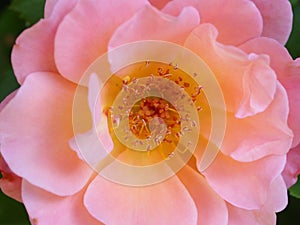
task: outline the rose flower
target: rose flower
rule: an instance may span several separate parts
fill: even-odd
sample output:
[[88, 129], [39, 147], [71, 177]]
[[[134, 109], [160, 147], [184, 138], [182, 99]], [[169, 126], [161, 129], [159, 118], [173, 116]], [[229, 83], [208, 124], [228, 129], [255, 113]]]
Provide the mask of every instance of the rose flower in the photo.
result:
[[292, 25], [292, 13], [290, 3], [286, 0], [265, 1], [261, 0], [87, 0], [46, 0], [44, 18], [23, 32], [17, 39], [12, 52], [12, 63], [16, 78], [21, 86], [0, 104], [0, 169], [2, 174], [0, 189], [9, 196], [24, 203], [32, 224], [95, 225], [101, 224], [114, 225], [140, 224], [225, 225], [255, 224], [266, 225], [276, 224], [276, 214], [287, 206], [287, 189], [296, 182], [299, 172], [300, 110], [300, 60], [293, 60], [284, 46], [289, 36]]

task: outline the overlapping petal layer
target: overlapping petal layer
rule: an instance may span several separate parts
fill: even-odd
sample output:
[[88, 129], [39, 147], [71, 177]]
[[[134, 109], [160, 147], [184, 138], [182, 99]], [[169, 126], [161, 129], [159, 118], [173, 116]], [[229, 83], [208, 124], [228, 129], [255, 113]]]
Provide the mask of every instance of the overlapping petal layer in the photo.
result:
[[132, 187], [120, 185], [109, 181], [99, 176], [90, 184], [85, 195], [85, 204], [89, 212], [96, 218], [106, 224], [117, 224], [121, 225], [134, 224], [143, 224], [147, 225], [158, 224], [175, 224], [181, 225], [191, 224], [189, 225], [197, 224], [197, 210], [195, 204], [187, 191], [179, 179], [175, 176], [159, 184], [143, 187]]
[[238, 207], [251, 210], [260, 209], [264, 205], [267, 200], [271, 183], [280, 175], [284, 167], [286, 159], [286, 155], [280, 156], [271, 156], [249, 163], [236, 161], [229, 157], [219, 153], [216, 159], [209, 168], [204, 171], [203, 173], [211, 187], [225, 200]]
[[240, 44], [252, 38], [260, 36], [262, 31], [262, 19], [259, 11], [256, 7], [251, 1], [245, 0], [213, 0], [209, 1], [203, 0], [173, 0], [168, 3], [162, 11], [168, 13], [172, 15], [178, 15], [182, 8], [188, 6], [192, 6], [196, 8], [199, 12], [201, 20], [201, 23], [208, 23], [212, 24], [217, 28], [219, 33], [218, 40], [219, 41], [225, 44], [235, 45]]
[[62, 1], [47, 3], [45, 13], [50, 15], [36, 24], [30, 28], [26, 30], [17, 38], [16, 43], [13, 48], [12, 55], [12, 63], [14, 70], [16, 76], [19, 83], [22, 84], [27, 76], [31, 73], [36, 72], [51, 72], [56, 73], [57, 71], [56, 65], [54, 61], [54, 41], [57, 29], [58, 26], [63, 18], [74, 6], [77, 1], [75, 0], [71, 0], [67, 1]]
[[106, 52], [109, 40], [116, 28], [129, 19], [141, 8], [150, 3], [145, 0], [137, 0], [133, 1], [121, 0], [114, 0], [110, 1], [104, 0], [80, 0], [76, 6], [64, 19], [60, 24], [57, 33], [55, 41], [55, 61], [60, 72], [63, 76], [72, 81], [77, 82], [79, 81], [84, 72], [94, 60]]
[[74, 94], [76, 86], [54, 74], [40, 72], [28, 76], [26, 80], [15, 96], [0, 113], [1, 124], [0, 125], [1, 153], [13, 172], [22, 177], [33, 184], [46, 190], [61, 195], [69, 195], [78, 192], [85, 184], [89, 178], [91, 170], [85, 163], [78, 159], [77, 155], [68, 147], [68, 140], [73, 136], [72, 125], [72, 106]]
[[287, 0], [274, 0], [270, 1], [266, 0], [252, 0], [256, 5], [260, 12], [263, 18], [263, 29], [262, 36], [270, 37], [276, 40], [282, 44], [286, 43], [290, 34], [292, 27], [292, 8], [290, 2]]
[[199, 23], [200, 21], [199, 15], [196, 9], [192, 7], [187, 7], [183, 9], [178, 17], [174, 17], [167, 14], [165, 14], [151, 6], [147, 6], [136, 13], [134, 17], [129, 20], [116, 29], [115, 33], [113, 34], [109, 43], [109, 47], [114, 47], [131, 42], [145, 40], [160, 40], [174, 42], [182, 45], [189, 34]]
[[103, 225], [103, 224], [91, 216], [86, 209], [83, 204], [83, 197], [85, 189], [74, 195], [63, 197], [58, 196], [54, 195], [31, 184], [26, 181], [23, 181], [22, 190], [22, 194], [25, 206], [29, 214], [32, 224], [50, 224], [81, 225], [85, 224], [92, 225]]

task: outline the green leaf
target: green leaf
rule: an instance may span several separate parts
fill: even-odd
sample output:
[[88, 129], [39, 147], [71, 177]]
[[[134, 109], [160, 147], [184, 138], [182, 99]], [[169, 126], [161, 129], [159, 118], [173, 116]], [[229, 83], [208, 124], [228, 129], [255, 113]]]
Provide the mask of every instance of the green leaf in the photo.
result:
[[297, 183], [294, 185], [289, 189], [290, 193], [290, 195], [294, 196], [295, 197], [300, 199], [300, 177], [299, 175]]
[[43, 17], [44, 6], [45, 4], [45, 0], [13, 0], [10, 6], [11, 9], [19, 13], [21, 18], [25, 20], [27, 26], [28, 25], [29, 26], [35, 23], [41, 18]]

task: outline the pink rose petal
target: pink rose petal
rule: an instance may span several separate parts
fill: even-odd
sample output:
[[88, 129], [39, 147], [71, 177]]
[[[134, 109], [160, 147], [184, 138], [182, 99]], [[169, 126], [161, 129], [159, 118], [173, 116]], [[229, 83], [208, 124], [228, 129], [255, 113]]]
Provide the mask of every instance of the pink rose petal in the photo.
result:
[[57, 32], [55, 43], [55, 61], [61, 74], [71, 81], [78, 82], [89, 65], [98, 57], [99, 57], [107, 51], [107, 44], [112, 34], [116, 28], [131, 17], [141, 8], [147, 4], [150, 4], [145, 0], [136, 0], [132, 1], [124, 0], [80, 0], [72, 12], [67, 15], [61, 23]]
[[300, 97], [299, 99], [300, 91], [300, 85], [296, 85], [300, 83], [300, 59], [297, 67], [297, 61], [293, 61], [293, 60], [286, 48], [273, 39], [267, 38], [257, 38], [259, 39], [254, 39], [241, 45], [240, 48], [244, 50], [249, 53], [254, 52], [258, 54], [269, 54], [271, 61], [270, 65], [275, 71], [280, 81], [286, 89], [289, 99], [289, 109], [290, 107], [289, 119], [288, 121], [290, 126], [294, 133], [293, 148], [300, 143], [300, 126], [297, 124], [300, 124], [300, 117], [298, 116], [300, 112]]
[[18, 201], [22, 202], [21, 192], [21, 188], [22, 178], [19, 177], [12, 172], [0, 154], [0, 170], [2, 177], [1, 179], [0, 177], [0, 188], [2, 192]]
[[86, 209], [83, 204], [83, 199], [84, 191], [79, 192], [75, 195], [64, 197], [60, 197], [52, 194], [44, 190], [39, 188], [32, 185], [26, 181], [23, 181], [22, 190], [22, 196], [24, 200], [24, 203], [32, 223], [33, 224], [41, 224], [74, 225], [104, 225], [95, 219], [90, 215]]
[[228, 203], [229, 217], [229, 225], [276, 225], [276, 216], [275, 212], [272, 212], [264, 210], [254, 210], [254, 211], [242, 209], [242, 208], [235, 207], [229, 204]]
[[[75, 6], [79, 0], [70, 0], [66, 1], [64, 0], [47, 0], [45, 5], [45, 18], [48, 19], [49, 19], [58, 25], [62, 20]], [[49, 14], [48, 17], [46, 14]]]
[[13, 48], [12, 55], [12, 63], [14, 70], [16, 76], [19, 83], [22, 84], [26, 78], [30, 73], [40, 71], [57, 72], [53, 56], [53, 45], [50, 43], [53, 42], [56, 29], [56, 25], [49, 20], [41, 20], [32, 27], [26, 30], [17, 38], [16, 43]]
[[239, 46], [239, 48], [248, 53], [265, 54], [267, 54], [270, 58], [270, 64], [271, 68], [275, 70], [276, 74], [280, 77], [285, 76], [287, 64], [291, 62], [292, 58], [289, 53], [287, 49], [278, 42], [275, 40], [270, 38], [264, 37], [260, 37], [258, 38], [252, 39], [246, 42]]
[[298, 176], [300, 173], [300, 145], [299, 145], [289, 151], [287, 158], [287, 163], [285, 168], [283, 172], [283, 177], [288, 188], [295, 184], [297, 182]]
[[181, 169], [177, 175], [181, 180], [186, 187], [194, 201], [196, 205], [198, 212], [198, 224], [213, 225], [217, 224], [218, 225], [228, 225], [228, 214], [227, 207], [224, 200], [219, 196], [212, 190], [203, 176], [188, 166]]
[[288, 203], [288, 194], [286, 185], [282, 176], [281, 175], [275, 179], [271, 184], [270, 186], [268, 195], [267, 200], [264, 205], [264, 208], [271, 211], [278, 212], [279, 212], [286, 208], [286, 207]]
[[125, 23], [119, 27], [113, 35], [108, 46], [113, 48], [126, 43], [143, 40], [160, 40], [174, 42], [179, 44], [183, 44], [183, 43], [191, 31], [198, 25], [200, 21], [198, 12], [192, 7], [184, 8], [178, 17], [173, 17], [163, 13], [151, 6], [147, 6], [141, 10], [133, 17]]
[[285, 76], [279, 78], [283, 85], [286, 89], [288, 94], [290, 106], [289, 120], [289, 124], [292, 129], [294, 132], [294, 138], [293, 147], [294, 147], [300, 144], [300, 125], [299, 127], [300, 121], [300, 68], [300, 58], [299, 58], [287, 65], [287, 68]]
[[284, 155], [289, 151], [293, 138], [293, 134], [287, 125], [287, 121], [289, 110], [288, 102], [286, 93], [283, 87], [278, 83], [277, 91], [274, 100], [271, 104], [265, 111], [254, 116], [241, 119], [239, 119], [230, 114], [227, 117], [227, 129], [221, 149], [222, 152], [230, 155], [237, 160], [242, 161], [251, 161], [259, 159], [269, 155]]
[[6, 97], [5, 99], [0, 102], [0, 112], [4, 109], [7, 104], [13, 99], [17, 92], [17, 90], [11, 93], [7, 96]]
[[174, 0], [169, 2], [163, 10], [163, 12], [169, 13], [172, 15], [177, 15], [181, 11], [183, 7], [189, 6], [193, 6], [199, 11], [202, 24], [203, 23], [210, 23], [214, 25], [217, 29], [220, 35], [218, 37], [218, 41], [225, 44], [236, 45], [240, 44], [252, 38], [260, 36], [262, 31], [262, 19], [259, 11], [256, 7], [251, 1], [245, 0], [209, 0], [211, 1], [203, 0]]
[[13, 48], [12, 54], [11, 58], [14, 71], [16, 76], [19, 83], [22, 84], [27, 76], [31, 73], [41, 71], [52, 72], [56, 73], [57, 69], [54, 60], [54, 40], [57, 28], [58, 25], [66, 13], [68, 13], [74, 6], [77, 0], [70, 0], [66, 1], [59, 1], [57, 6], [49, 17], [41, 20], [33, 26], [25, 31], [17, 38], [16, 43]]
[[288, 0], [271, 0], [273, 1], [265, 0], [252, 0], [256, 5], [260, 11], [263, 18], [263, 31], [262, 35], [268, 37], [274, 38], [282, 44], [284, 45], [287, 41], [289, 36], [292, 29], [292, 24], [293, 16], [291, 4]]
[[130, 225], [144, 225], [163, 224], [190, 225], [197, 224], [197, 210], [192, 199], [187, 191], [176, 176], [169, 179], [164, 182], [154, 185], [143, 187], [132, 187], [120, 185], [109, 181], [99, 176], [98, 176], [89, 186], [85, 195], [85, 204], [89, 212], [96, 218], [106, 224]]
[[249, 163], [238, 162], [220, 152], [215, 160], [203, 173], [211, 187], [224, 199], [228, 202], [238, 207], [250, 210], [259, 209], [266, 203], [268, 197], [270, 185], [281, 173], [285, 164], [286, 158], [285, 156], [271, 156]]
[[254, 115], [265, 110], [272, 101], [275, 93], [277, 84], [276, 75], [273, 70], [269, 67], [269, 60], [264, 56], [248, 55], [236, 47], [223, 45], [217, 42], [216, 39], [218, 34], [216, 29], [211, 24], [204, 24], [195, 29], [191, 34], [185, 43], [185, 47], [189, 48], [199, 55], [207, 64], [214, 73], [222, 89], [226, 104], [227, 110], [234, 113], [237, 117], [241, 118]]
[[44, 10], [45, 19], [46, 18], [50, 17], [50, 16], [52, 13], [55, 7], [55, 5], [61, 0], [46, 0]]
[[1, 124], [0, 125], [1, 153], [13, 172], [35, 185], [45, 189], [58, 195], [68, 195], [79, 191], [86, 183], [91, 173], [91, 169], [81, 161], [73, 151], [68, 147], [68, 140], [73, 136], [72, 123], [72, 106], [74, 94], [76, 86], [54, 74], [40, 72], [28, 76], [24, 83], [18, 91], [16, 95], [6, 106], [0, 113]]

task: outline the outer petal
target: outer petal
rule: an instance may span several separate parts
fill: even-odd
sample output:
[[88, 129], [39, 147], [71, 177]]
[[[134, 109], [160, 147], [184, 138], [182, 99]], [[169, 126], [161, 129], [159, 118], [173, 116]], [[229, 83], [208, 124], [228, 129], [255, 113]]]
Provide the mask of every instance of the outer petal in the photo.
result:
[[53, 49], [51, 43], [53, 43], [56, 28], [55, 24], [51, 21], [47, 20], [41, 20], [36, 24], [32, 27], [26, 30], [17, 38], [16, 43], [13, 48], [11, 59], [15, 74], [19, 83], [21, 84], [25, 81], [26, 76], [33, 72], [42, 71], [57, 72], [53, 56]]
[[7, 104], [13, 99], [17, 92], [17, 90], [11, 93], [7, 96], [6, 97], [3, 101], [0, 102], [0, 112], [4, 109]]
[[300, 119], [299, 115], [300, 103], [300, 75], [300, 60], [293, 61], [286, 48], [285, 48], [276, 41], [269, 38], [260, 38], [249, 41], [239, 47], [249, 53], [254, 52], [258, 54], [269, 54], [271, 61], [271, 66], [276, 72], [278, 78], [285, 88], [287, 92], [289, 99], [289, 106], [290, 110], [289, 117], [289, 125], [292, 129], [294, 133], [293, 148], [300, 143]]
[[292, 22], [293, 18], [291, 3], [287, 0], [271, 0], [273, 1], [265, 0], [252, 0], [256, 5], [260, 11], [262, 15], [263, 19], [263, 31], [262, 35], [268, 37], [274, 38], [282, 44], [284, 45], [287, 41], [289, 36], [292, 29]]
[[203, 0], [174, 0], [169, 2], [163, 10], [163, 11], [172, 15], [177, 15], [181, 11], [183, 7], [189, 6], [193, 6], [199, 11], [202, 23], [210, 23], [214, 25], [218, 30], [220, 34], [218, 38], [219, 41], [225, 44], [230, 44], [235, 45], [240, 44], [252, 38], [260, 36], [262, 31], [262, 19], [258, 9], [256, 7], [251, 1], [245, 0], [209, 0], [211, 1]]
[[283, 176], [286, 184], [288, 188], [290, 187], [297, 182], [298, 175], [300, 174], [300, 145], [299, 145], [294, 148], [290, 150], [289, 154], [288, 152], [287, 162], [286, 166], [283, 172]]
[[286, 156], [271, 156], [249, 163], [244, 163], [236, 161], [229, 157], [223, 155], [220, 152], [219, 154], [213, 163], [203, 173], [211, 187], [224, 199], [228, 202], [238, 207], [250, 210], [259, 209], [264, 205], [267, 200], [270, 186], [274, 179], [278, 177], [283, 170], [286, 160]]
[[78, 0], [71, 0], [67, 1], [61, 0], [46, 0], [44, 12], [46, 20], [47, 19], [50, 17], [55, 20], [61, 21], [64, 16], [69, 13], [71, 9], [73, 9]]
[[287, 192], [285, 184], [281, 176], [280, 176], [272, 182], [267, 200], [265, 204], [261, 209], [257, 210], [245, 210], [241, 208], [236, 207], [228, 203], [229, 217], [229, 221], [228, 225], [241, 225], [239, 224], [248, 225], [276, 225], [276, 216], [275, 212], [280, 211], [287, 206]]
[[0, 113], [0, 131], [1, 153], [13, 172], [19, 176], [24, 178], [33, 184], [59, 195], [67, 195], [72, 194], [80, 190], [85, 184], [89, 178], [91, 171], [89, 167], [84, 164], [68, 146], [68, 140], [73, 136], [72, 125], [72, 102], [76, 86], [53, 74], [45, 73], [36, 73], [27, 77], [26, 80], [15, 96]]
[[259, 210], [255, 211], [245, 210], [241, 208], [235, 207], [229, 204], [228, 203], [229, 215], [229, 221], [228, 225], [276, 225], [276, 216], [275, 212], [271, 212], [263, 210]]
[[292, 129], [294, 132], [295, 139], [294, 137], [293, 147], [300, 144], [300, 125], [299, 127], [300, 121], [300, 68], [300, 57], [293, 62], [287, 65], [287, 69], [286, 76], [282, 77], [279, 78], [283, 85], [286, 89], [288, 94], [290, 106], [289, 120], [289, 124]]
[[270, 63], [271, 67], [275, 70], [276, 74], [280, 77], [285, 75], [286, 71], [286, 67], [292, 60], [292, 58], [289, 53], [288, 50], [277, 41], [273, 39], [265, 37], [260, 37], [258, 38], [252, 39], [246, 42], [239, 46], [239, 48], [248, 53], [265, 54], [266, 54], [271, 57], [270, 58]]
[[22, 84], [26, 76], [33, 72], [45, 71], [48, 72], [58, 72], [54, 60], [54, 39], [58, 25], [66, 13], [68, 13], [74, 6], [77, 0], [69, 0], [67, 1], [59, 1], [57, 4], [50, 17], [41, 20], [36, 24], [32, 27], [26, 30], [17, 38], [15, 46], [13, 48], [11, 59], [15, 74], [19, 83]]
[[2, 177], [0, 180], [0, 188], [2, 192], [11, 197], [21, 202], [22, 202], [21, 193], [21, 187], [22, 179], [13, 173], [10, 169], [7, 164], [4, 160], [0, 154], [0, 170]]
[[133, 17], [125, 23], [118, 28], [112, 37], [108, 47], [115, 47], [119, 45], [131, 42], [142, 40], [161, 40], [174, 42], [179, 44], [183, 44], [185, 40], [192, 30], [199, 24], [200, 20], [198, 12], [192, 7], [188, 7], [183, 9], [180, 15], [176, 18], [163, 13], [151, 6], [147, 6], [141, 10]]
[[272, 101], [275, 93], [277, 84], [276, 75], [273, 70], [269, 67], [269, 61], [265, 56], [247, 55], [244, 52], [237, 48], [232, 46], [226, 46], [216, 42], [216, 39], [218, 34], [216, 30], [212, 25], [204, 24], [195, 29], [186, 41], [185, 46], [199, 55], [208, 65], [214, 73], [222, 89], [225, 99], [227, 110], [234, 113], [237, 117], [241, 118], [254, 115], [265, 110]]
[[106, 224], [128, 225], [127, 224], [137, 225], [141, 224], [146, 225], [151, 225], [155, 224], [160, 225], [167, 224], [190, 225], [197, 224], [197, 210], [188, 192], [180, 182], [177, 177], [173, 177], [160, 184], [143, 187], [129, 187], [110, 182], [99, 176], [90, 184], [85, 195], [85, 204], [89, 212], [96, 218]]
[[24, 202], [26, 208], [32, 223], [33, 224], [46, 224], [69, 225], [102, 225], [102, 223], [93, 218], [88, 212], [84, 206], [83, 201], [83, 197], [84, 191], [79, 192], [78, 194], [66, 197], [59, 197], [37, 187], [36, 187], [25, 181], [23, 181], [22, 191], [22, 195]]
[[[225, 99], [228, 115], [228, 127], [224, 141], [223, 147], [220, 149], [226, 154], [230, 154], [236, 159], [243, 161], [249, 161], [258, 159], [270, 154], [283, 154], [287, 152], [290, 146], [292, 135], [290, 130], [287, 126], [288, 105], [285, 91], [278, 83], [275, 72], [270, 68], [269, 63], [264, 56], [251, 55], [247, 56], [246, 54], [235, 47], [225, 46], [220, 44], [215, 41], [217, 33], [211, 25], [206, 24], [198, 27], [193, 32], [187, 40], [185, 46], [196, 52], [210, 67], [214, 73], [222, 89]], [[260, 136], [261, 132], [268, 135]], [[276, 107], [276, 113], [273, 112]], [[277, 149], [274, 151], [274, 145]], [[203, 91], [206, 91], [204, 86]]]
[[193, 199], [197, 207], [198, 213], [198, 225], [203, 225], [201, 224], [210, 225], [228, 225], [228, 213], [226, 205], [224, 200], [219, 196], [211, 189], [203, 176], [190, 167], [186, 166], [186, 167], [179, 171], [178, 176], [186, 187]]
[[237, 160], [242, 161], [252, 161], [270, 155], [281, 155], [285, 154], [289, 151], [293, 138], [293, 134], [287, 125], [287, 120], [289, 111], [287, 95], [283, 87], [278, 83], [277, 91], [274, 100], [271, 104], [265, 111], [254, 116], [241, 119], [236, 118], [232, 115], [228, 113], [227, 120], [227, 129], [221, 149], [222, 152], [230, 155]]
[[279, 212], [281, 211], [287, 206], [288, 202], [288, 194], [286, 185], [281, 175], [275, 179], [271, 184], [269, 189], [269, 193], [267, 199], [267, 200], [264, 205], [264, 209], [269, 210], [267, 211]]
[[59, 0], [46, 0], [44, 10], [44, 14], [45, 18], [51, 17], [50, 16], [52, 13], [55, 7], [55, 6]]
[[72, 81], [78, 82], [83, 74], [84, 72], [93, 61], [107, 51], [108, 42], [112, 34], [117, 27], [134, 15], [133, 14], [148, 3], [146, 0], [137, 0], [133, 1], [123, 0], [113, 0], [109, 1], [105, 0], [80, 0], [74, 9], [74, 10], [65, 17], [58, 30], [55, 43], [55, 60], [61, 74]]

